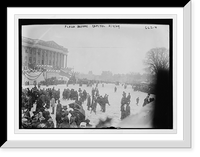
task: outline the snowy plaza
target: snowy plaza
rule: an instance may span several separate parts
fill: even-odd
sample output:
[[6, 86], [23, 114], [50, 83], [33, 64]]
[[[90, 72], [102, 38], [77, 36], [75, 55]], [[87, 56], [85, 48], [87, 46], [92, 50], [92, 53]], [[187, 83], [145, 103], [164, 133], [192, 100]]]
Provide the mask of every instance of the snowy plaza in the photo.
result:
[[[74, 127], [80, 127], [80, 122], [85, 120], [94, 128], [98, 126], [99, 122], [105, 121], [109, 118], [109, 126], [117, 128], [151, 128], [152, 116], [156, 100], [157, 74], [160, 69], [168, 71], [170, 67], [169, 60], [169, 25], [155, 25], [155, 26], [140, 24], [119, 24], [104, 23], [97, 25], [89, 24], [33, 25], [22, 25], [22, 45], [21, 49], [22, 53], [22, 87], [26, 92], [22, 92], [23, 102], [20, 106], [23, 114], [25, 108], [28, 117], [22, 118], [31, 128], [37, 128], [36, 126], [32, 127], [31, 123], [39, 123], [38, 116], [42, 119], [46, 116], [45, 121], [50, 127], [46, 128], [52, 128], [61, 127], [59, 122], [62, 122], [64, 128], [69, 128], [73, 126], [67, 126], [70, 122], [74, 123]], [[75, 92], [75, 96], [69, 99], [63, 98], [63, 91], [70, 91], [70, 95]], [[63, 115], [61, 105], [68, 108], [65, 118], [58, 115]], [[79, 106], [78, 111], [71, 106], [72, 103]], [[78, 89], [85, 90], [83, 95]], [[88, 98], [92, 101], [88, 106]], [[79, 96], [84, 95], [84, 100]], [[59, 110], [61, 114], [55, 114]], [[52, 108], [55, 104], [54, 113]], [[88, 110], [89, 105], [92, 111]], [[51, 105], [52, 101], [56, 102]], [[37, 86], [40, 86], [38, 91]], [[69, 118], [72, 114], [72, 119]], [[31, 119], [36, 117], [36, 120]], [[93, 92], [95, 88], [95, 95]], [[35, 88], [33, 91], [30, 89]]]
[[[122, 93], [124, 92], [132, 94], [131, 95], [131, 100], [130, 105], [131, 111], [131, 115], [140, 115], [145, 117], [146, 113], [148, 113], [150, 109], [151, 111], [153, 102], [149, 104], [144, 107], [143, 106], [144, 99], [146, 98], [147, 94], [139, 91], [134, 91], [131, 86], [127, 86], [126, 90], [122, 85], [120, 85], [116, 86], [115, 84], [104, 84], [104, 86], [101, 85], [103, 84], [99, 84], [98, 87], [100, 95], [108, 94], [109, 96], [108, 98], [110, 105], [106, 104], [106, 111], [105, 113], [100, 110], [100, 105], [97, 105], [97, 110], [96, 114], [93, 112], [87, 110], [87, 99], [82, 105], [85, 111], [86, 120], [87, 119], [89, 119], [92, 126], [94, 126], [98, 123], [100, 119], [104, 120], [108, 117], [112, 119], [111, 124], [111, 126], [116, 127], [120, 124], [121, 120], [120, 118], [121, 114], [120, 108], [121, 104]], [[90, 94], [93, 87], [87, 87], [86, 85], [82, 85], [81, 87], [77, 84], [73, 85], [71, 84], [67, 86], [65, 85], [57, 85], [51, 86], [45, 87], [47, 86], [42, 86], [39, 88], [44, 89], [49, 88], [60, 89], [60, 102], [62, 106], [66, 106], [70, 107], [67, 105], [75, 101], [71, 100], [64, 100], [62, 97], [63, 90], [68, 88], [71, 89], [78, 90], [80, 87], [83, 91], [84, 89]], [[54, 122], [55, 125], [56, 123], [56, 116], [55, 111], [53, 115], [52, 113], [51, 116]], [[34, 86], [31, 85], [27, 86], [22, 87], [24, 88], [30, 88], [30, 89]], [[139, 97], [139, 102], [137, 106], [136, 104], [136, 98]], [[115, 85], [117, 88], [117, 90], [115, 93], [114, 89]], [[152, 93], [150, 97], [155, 97]], [[50, 107], [49, 111], [51, 112], [52, 108]], [[31, 111], [35, 110], [34, 106]], [[146, 108], [146, 112], [144, 112], [145, 107]], [[56, 111], [56, 106], [55, 109]]]

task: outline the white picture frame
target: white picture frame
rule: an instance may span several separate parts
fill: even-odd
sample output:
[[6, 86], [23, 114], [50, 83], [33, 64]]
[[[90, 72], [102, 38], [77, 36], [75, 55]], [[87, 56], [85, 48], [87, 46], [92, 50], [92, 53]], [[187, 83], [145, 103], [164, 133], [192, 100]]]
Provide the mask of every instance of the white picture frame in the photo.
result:
[[[12, 100], [7, 97], [8, 102], [7, 111], [7, 140], [2, 146], [2, 148], [37, 148], [96, 148], [191, 148], [191, 101], [191, 33], [191, 2], [189, 1], [184, 7], [172, 8], [149, 8], [143, 12], [145, 8], [132, 8], [124, 9], [122, 14], [117, 14], [121, 8], [104, 8], [103, 13], [101, 8], [94, 10], [94, 8], [89, 9], [85, 8], [57, 8], [56, 13], [52, 14], [55, 8], [38, 8], [36, 13], [36, 8], [7, 8], [7, 17], [8, 21], [7, 25], [8, 35], [7, 44], [8, 64], [8, 80], [9, 84], [7, 84], [8, 90], [7, 94], [13, 98]], [[66, 135], [65, 131], [58, 133], [53, 130], [48, 132], [43, 132], [40, 130], [33, 133], [18, 132], [16, 129], [16, 120], [14, 115], [16, 114], [16, 102], [18, 102], [19, 96], [17, 93], [19, 87], [16, 85], [17, 73], [15, 64], [18, 59], [17, 51], [18, 49], [16, 42], [17, 36], [17, 32], [16, 23], [18, 18], [67, 18], [65, 17], [72, 18], [111, 18], [131, 18], [135, 17], [140, 18], [144, 17], [149, 18], [155, 17], [164, 18], [173, 18], [175, 24], [174, 29], [175, 33], [174, 44], [176, 54], [172, 57], [176, 60], [173, 71], [177, 73], [175, 76], [182, 79], [182, 82], [177, 83], [177, 78], [175, 80], [175, 89], [177, 96], [178, 105], [175, 111], [178, 112], [177, 117], [177, 127], [175, 131], [169, 132], [149, 132], [145, 130], [123, 131], [118, 132], [112, 131], [100, 130], [93, 134], [91, 130], [87, 132], [78, 130], [69, 132]], [[11, 94], [14, 86], [15, 93]], [[70, 134], [70, 138], [66, 136]], [[143, 139], [139, 138], [143, 135]], [[181, 71], [179, 73], [177, 69]], [[77, 15], [77, 10], [79, 11]]]

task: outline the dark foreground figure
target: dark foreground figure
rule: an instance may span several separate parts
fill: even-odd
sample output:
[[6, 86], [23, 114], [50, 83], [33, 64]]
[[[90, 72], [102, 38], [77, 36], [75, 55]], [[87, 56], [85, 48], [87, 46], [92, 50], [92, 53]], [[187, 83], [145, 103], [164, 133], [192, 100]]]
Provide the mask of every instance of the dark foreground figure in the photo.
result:
[[172, 81], [172, 77], [169, 75], [171, 75], [169, 71], [160, 70], [157, 75], [156, 92], [156, 98], [154, 110], [153, 119], [153, 127], [159, 129], [173, 129], [173, 94]]
[[[148, 102], [144, 101], [142, 110], [139, 114], [133, 115], [131, 115], [123, 120], [123, 117], [121, 123], [117, 126], [120, 128], [144, 128], [165, 129], [173, 129], [173, 88], [171, 72], [169, 71], [159, 70], [157, 74], [157, 78], [155, 84], [156, 84], [155, 91], [156, 99], [152, 100], [147, 94]], [[147, 105], [149, 101], [156, 101], [152, 104], [152, 106], [151, 107]]]

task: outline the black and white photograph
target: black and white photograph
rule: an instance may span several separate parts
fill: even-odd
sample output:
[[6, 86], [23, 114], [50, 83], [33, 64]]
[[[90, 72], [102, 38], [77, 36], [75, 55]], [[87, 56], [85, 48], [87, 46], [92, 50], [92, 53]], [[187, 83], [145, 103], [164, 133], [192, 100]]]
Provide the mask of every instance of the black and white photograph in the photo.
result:
[[[1, 148], [6, 149], [20, 148], [37, 149], [45, 148], [54, 151], [54, 148], [59, 148], [58, 152], [64, 152], [70, 150], [102, 149], [107, 154], [110, 149], [123, 150], [122, 154], [132, 149], [155, 149], [158, 154], [164, 154], [156, 149], [191, 149], [194, 141], [192, 139], [193, 131], [193, 100], [194, 96], [193, 85], [194, 79], [199, 80], [193, 75], [194, 61], [195, 57], [192, 51], [193, 44], [192, 35], [192, 3], [188, 0], [175, 5], [167, 1], [153, 6], [143, 2], [141, 6], [130, 6], [126, 7], [118, 6], [108, 7], [68, 7], [24, 7], [7, 7], [7, 34], [7, 53], [2, 53], [6, 58], [7, 62], [2, 66], [2, 70], [7, 67], [2, 84], [7, 85], [4, 93], [8, 93], [1, 98], [7, 98], [6, 105], [2, 105], [2, 137]], [[59, 154], [50, 152], [54, 156]]]
[[19, 92], [19, 129], [94, 129], [134, 129], [173, 129], [173, 69], [172, 20], [168, 19], [62, 19], [19, 19], [19, 83], [20, 87]]

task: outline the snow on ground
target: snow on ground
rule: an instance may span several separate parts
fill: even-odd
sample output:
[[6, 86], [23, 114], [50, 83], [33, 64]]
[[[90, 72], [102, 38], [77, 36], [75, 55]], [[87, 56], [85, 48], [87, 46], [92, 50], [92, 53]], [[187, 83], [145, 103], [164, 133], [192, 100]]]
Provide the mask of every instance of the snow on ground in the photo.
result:
[[[87, 110], [87, 100], [83, 103], [83, 107], [85, 111], [86, 115], [86, 119], [87, 117], [90, 121], [90, 124], [95, 125], [98, 123], [99, 119], [104, 119], [107, 117], [112, 118], [112, 126], [118, 126], [118, 125], [121, 121], [120, 119], [121, 113], [120, 111], [121, 101], [123, 90], [128, 95], [129, 92], [131, 95], [131, 100], [130, 104], [131, 110], [131, 115], [138, 115], [139, 113], [143, 113], [140, 115], [145, 117], [146, 116], [142, 114], [146, 114], [150, 109], [151, 111], [151, 106], [153, 105], [149, 104], [144, 107], [142, 107], [144, 100], [147, 95], [147, 93], [146, 93], [135, 91], [134, 92], [131, 86], [127, 86], [126, 90], [121, 84], [117, 86], [116, 85], [112, 84], [104, 84], [104, 87], [102, 87], [102, 84], [99, 84], [98, 87], [100, 95], [104, 96], [104, 94], [108, 94], [109, 95], [109, 99], [110, 105], [106, 105], [106, 112], [104, 113], [100, 111], [100, 107], [101, 106], [97, 105], [97, 110], [96, 114]], [[57, 85], [51, 86], [45, 87], [47, 86], [41, 86], [41, 89], [45, 88], [51, 88], [60, 89], [60, 101], [63, 106], [67, 105], [74, 101], [68, 100], [70, 101], [64, 100], [63, 101], [62, 96], [63, 90], [69, 88], [69, 89], [73, 88], [73, 89], [77, 90], [81, 88], [83, 92], [84, 88], [91, 96], [91, 93], [92, 87], [87, 87], [86, 85], [82, 85], [82, 87], [81, 87], [77, 84], [74, 85], [68, 85], [68, 87], [65, 85]], [[51, 115], [53, 119], [55, 124], [56, 124], [55, 117], [55, 113], [54, 111], [54, 115]], [[140, 104], [136, 105], [136, 98], [139, 97], [139, 103]], [[31, 88], [34, 86], [25, 86], [23, 88]], [[117, 87], [117, 91], [115, 93], [114, 91], [114, 87], [116, 86]], [[147, 112], [143, 112], [146, 107]], [[150, 97], [155, 97], [154, 95], [150, 95]], [[50, 109], [50, 114], [51, 112], [51, 107]], [[55, 110], [56, 112], [56, 107]]]

